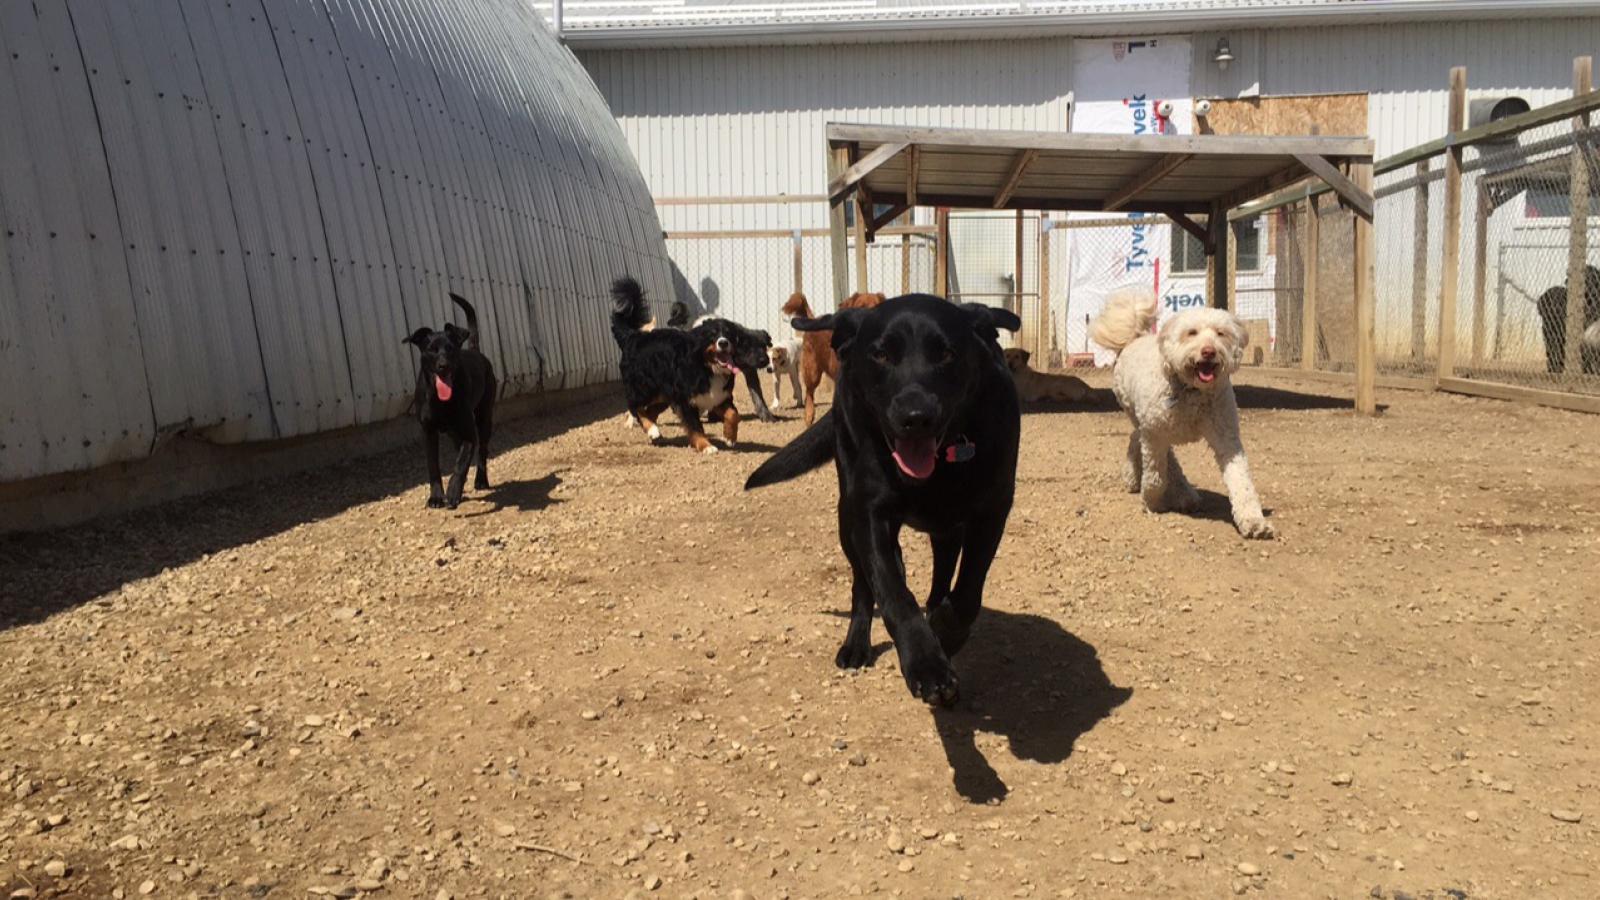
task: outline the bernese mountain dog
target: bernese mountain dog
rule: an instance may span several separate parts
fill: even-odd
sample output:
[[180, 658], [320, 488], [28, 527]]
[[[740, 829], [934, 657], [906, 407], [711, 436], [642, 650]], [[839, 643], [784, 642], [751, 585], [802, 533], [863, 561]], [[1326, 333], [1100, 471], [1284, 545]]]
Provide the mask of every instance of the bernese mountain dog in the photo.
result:
[[720, 414], [725, 441], [731, 448], [737, 441], [739, 415], [731, 402], [731, 387], [737, 367], [734, 340], [720, 327], [705, 324], [688, 330], [666, 328], [644, 331], [651, 318], [642, 287], [633, 277], [618, 278], [611, 287], [614, 303], [610, 327], [621, 351], [620, 367], [628, 409], [653, 441], [662, 436], [656, 419], [670, 406], [688, 430], [690, 446], [699, 453], [718, 452], [701, 427], [701, 414], [715, 410]]

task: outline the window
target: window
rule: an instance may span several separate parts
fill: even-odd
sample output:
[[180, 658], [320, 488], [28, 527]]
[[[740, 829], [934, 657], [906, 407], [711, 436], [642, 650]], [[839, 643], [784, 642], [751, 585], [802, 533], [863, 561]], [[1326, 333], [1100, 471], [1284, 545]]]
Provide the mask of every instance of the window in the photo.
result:
[[[1242, 272], [1257, 271], [1261, 268], [1261, 233], [1259, 217], [1232, 222], [1232, 238], [1235, 248], [1235, 258], [1237, 269]], [[1206, 267], [1205, 252], [1200, 240], [1178, 225], [1172, 225], [1172, 270], [1174, 274], [1191, 273], [1203, 273]]]
[[[853, 229], [855, 224], [855, 216], [856, 204], [852, 201], [843, 203], [845, 214], [845, 222], [847, 229]], [[875, 203], [873, 211], [874, 218], [880, 217], [892, 208], [892, 204]]]

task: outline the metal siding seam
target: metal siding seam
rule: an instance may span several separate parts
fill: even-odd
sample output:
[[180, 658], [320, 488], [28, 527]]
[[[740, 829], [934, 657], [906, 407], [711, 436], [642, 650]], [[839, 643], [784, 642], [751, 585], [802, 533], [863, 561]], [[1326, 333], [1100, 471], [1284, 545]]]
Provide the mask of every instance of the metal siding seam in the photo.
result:
[[[10, 70], [33, 73], [5, 83], [35, 90], [9, 91], [1, 98], [10, 144], [0, 146], [13, 187], [0, 193], [12, 197], [0, 211], [5, 217], [9, 279], [20, 328], [10, 334], [27, 336], [5, 354], [17, 369], [6, 382], [33, 386], [28, 400], [38, 408], [37, 429], [29, 435], [1, 435], [0, 478], [24, 477], [37, 471], [67, 471], [136, 457], [148, 452], [155, 428], [126, 264], [119, 247], [99, 240], [99, 232], [116, 232], [116, 212], [101, 205], [110, 203], [111, 186], [104, 156], [73, 136], [89, 131], [93, 102], [72, 27], [56, 18], [59, 5], [36, 10], [10, 3], [0, 7], [0, 31], [17, 43], [0, 45], [16, 54]], [[30, 297], [37, 298], [34, 322], [23, 320]], [[44, 155], [27, 152], [36, 145], [55, 148]], [[107, 286], [109, 304], [92, 305]], [[47, 59], [69, 61], [51, 66], [48, 74], [41, 68]], [[30, 223], [45, 233], [28, 233]], [[72, 91], [80, 76], [82, 93]], [[22, 171], [35, 176], [20, 181]]]

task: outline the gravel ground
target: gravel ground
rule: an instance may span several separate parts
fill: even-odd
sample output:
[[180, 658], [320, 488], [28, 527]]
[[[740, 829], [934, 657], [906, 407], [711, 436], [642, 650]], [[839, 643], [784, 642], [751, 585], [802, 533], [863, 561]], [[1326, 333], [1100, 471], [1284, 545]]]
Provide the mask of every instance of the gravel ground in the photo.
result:
[[[1190, 446], [1179, 457], [1208, 500], [1200, 516], [1148, 516], [1117, 484], [1126, 424], [1119, 412], [1033, 410], [1025, 416], [1018, 499], [972, 642], [957, 660], [964, 696], [955, 710], [931, 711], [908, 696], [891, 652], [857, 675], [832, 668], [848, 605], [848, 575], [835, 535], [831, 472], [745, 495], [742, 478], [801, 425], [746, 423], [741, 451], [705, 458], [622, 429], [613, 403], [504, 426], [491, 473], [498, 487], [450, 513], [425, 509], [419, 448], [52, 534], [0, 541], [0, 897], [842, 897], [1593, 897], [1600, 893], [1597, 649], [1600, 645], [1600, 419], [1485, 400], [1384, 391], [1385, 416], [1367, 421], [1349, 414], [1342, 388], [1244, 377], [1244, 435], [1279, 541], [1247, 544], [1234, 533], [1210, 454]], [[908, 534], [907, 564], [919, 595], [929, 572], [925, 539]]]

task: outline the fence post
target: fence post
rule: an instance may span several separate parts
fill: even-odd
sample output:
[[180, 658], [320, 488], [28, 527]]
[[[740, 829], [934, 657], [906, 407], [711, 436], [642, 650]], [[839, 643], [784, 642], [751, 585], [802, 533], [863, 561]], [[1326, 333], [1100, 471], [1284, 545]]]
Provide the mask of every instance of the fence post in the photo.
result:
[[[1590, 177], [1587, 152], [1582, 141], [1574, 141], [1571, 153], [1569, 187], [1569, 250], [1564, 337], [1564, 369], [1569, 377], [1581, 375], [1581, 338], [1585, 327], [1584, 314], [1589, 286], [1587, 276], [1588, 222], [1590, 211]], [[1573, 67], [1573, 89], [1575, 96], [1592, 92], [1592, 57], [1583, 56], [1575, 59]], [[1573, 128], [1580, 132], [1590, 126], [1588, 113], [1574, 119]]]
[[950, 233], [949, 208], [941, 207], [936, 210], [935, 285], [935, 295], [948, 298], [948, 271], [950, 248], [949, 243]]
[[1050, 313], [1050, 236], [1052, 228], [1052, 222], [1045, 213], [1041, 212], [1038, 251], [1039, 264], [1036, 344], [1033, 354], [1041, 359], [1040, 368], [1049, 367], [1051, 345], [1054, 335]]
[[[1375, 392], [1376, 370], [1375, 335], [1375, 252], [1374, 223], [1358, 213], [1354, 213], [1354, 267], [1353, 279], [1356, 328], [1356, 352], [1355, 405], [1358, 415], [1375, 415], [1377, 411]], [[1350, 177], [1360, 189], [1372, 195], [1374, 181], [1373, 164], [1370, 160], [1350, 163]]]
[[1014, 256], [1013, 281], [1013, 292], [1010, 301], [1010, 309], [1020, 317], [1023, 311], [1023, 297], [1025, 277], [1024, 268], [1024, 213], [1022, 209], [1017, 209], [1015, 215]]
[[[1445, 187], [1439, 332], [1438, 379], [1453, 378], [1455, 371], [1457, 317], [1456, 313], [1459, 276], [1462, 147], [1451, 144], [1445, 156]], [[1453, 136], [1464, 129], [1467, 75], [1465, 66], [1451, 68], [1448, 117], [1448, 135]]]
[[1413, 277], [1411, 305], [1411, 355], [1414, 362], [1424, 359], [1426, 339], [1427, 283], [1428, 267], [1425, 263], [1428, 239], [1430, 159], [1424, 158], [1417, 163], [1417, 178], [1418, 184], [1415, 202], [1413, 233]]
[[1301, 370], [1315, 371], [1318, 355], [1317, 334], [1317, 310], [1319, 263], [1320, 223], [1317, 198], [1309, 195], [1306, 200], [1306, 219], [1303, 234], [1302, 264], [1303, 272], [1301, 325]]
[[1472, 361], [1475, 368], [1482, 365], [1485, 347], [1487, 317], [1486, 288], [1488, 237], [1488, 220], [1492, 211], [1487, 187], [1480, 182], [1477, 187], [1474, 209], [1475, 213], [1473, 292]]
[[[901, 295], [911, 293], [911, 270], [912, 266], [911, 245], [911, 238], [909, 234], [901, 234]], [[904, 217], [904, 224], [909, 226], [914, 224], [914, 215], [908, 210]]]
[[[833, 308], [837, 308], [849, 294], [847, 233], [843, 203], [829, 206], [830, 250], [833, 290]], [[844, 147], [830, 148], [827, 159], [828, 176], [830, 183], [841, 176], [848, 167], [848, 149]]]
[[804, 289], [803, 264], [803, 238], [801, 229], [796, 228], [793, 232], [793, 293], [803, 293]]
[[1212, 204], [1207, 223], [1211, 246], [1207, 248], [1206, 284], [1208, 305], [1213, 308], [1227, 310], [1231, 309], [1232, 300], [1229, 294], [1231, 279], [1229, 272], [1229, 247], [1230, 227], [1227, 217], [1228, 209], [1220, 204]]
[[867, 234], [866, 225], [868, 216], [872, 215], [872, 210], [861, 200], [861, 196], [858, 192], [853, 202], [855, 210], [855, 220], [854, 237], [855, 241], [854, 256], [856, 272], [855, 277], [856, 291], [860, 293], [868, 292], [867, 253]]

